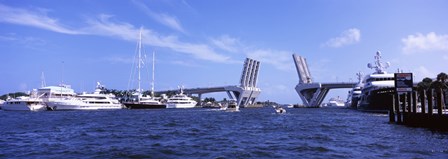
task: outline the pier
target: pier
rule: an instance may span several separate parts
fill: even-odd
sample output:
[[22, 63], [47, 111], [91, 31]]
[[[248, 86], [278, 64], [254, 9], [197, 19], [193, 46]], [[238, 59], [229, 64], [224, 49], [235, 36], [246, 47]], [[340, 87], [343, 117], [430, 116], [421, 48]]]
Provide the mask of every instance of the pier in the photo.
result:
[[[213, 87], [191, 88], [187, 88], [183, 89], [184, 93], [191, 95], [192, 94], [197, 94], [200, 100], [203, 94], [218, 92], [226, 92], [229, 98], [236, 101], [238, 107], [245, 107], [251, 105], [255, 103], [256, 99], [261, 92], [261, 89], [257, 87], [258, 76], [260, 64], [260, 62], [247, 57], [244, 63], [239, 85], [219, 86]], [[156, 91], [156, 93], [161, 94], [166, 94], [170, 92], [175, 92], [178, 90], [166, 90], [162, 91]]]
[[414, 90], [412, 92], [402, 93], [396, 93], [394, 96], [394, 104], [390, 106], [389, 115], [389, 119], [390, 123], [402, 124], [403, 125], [415, 127], [431, 128], [435, 129], [448, 130], [448, 114], [446, 110], [446, 104], [444, 100], [444, 94], [441, 88], [435, 88], [437, 89], [423, 90], [418, 91]]

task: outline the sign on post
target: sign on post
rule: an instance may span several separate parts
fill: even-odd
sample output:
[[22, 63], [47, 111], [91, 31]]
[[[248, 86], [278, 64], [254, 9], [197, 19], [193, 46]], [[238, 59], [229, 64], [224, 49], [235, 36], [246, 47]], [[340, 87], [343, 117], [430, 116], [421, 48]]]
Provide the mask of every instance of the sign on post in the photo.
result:
[[395, 80], [395, 84], [396, 92], [399, 93], [412, 92], [413, 88], [413, 77], [412, 73], [396, 73], [394, 74]]

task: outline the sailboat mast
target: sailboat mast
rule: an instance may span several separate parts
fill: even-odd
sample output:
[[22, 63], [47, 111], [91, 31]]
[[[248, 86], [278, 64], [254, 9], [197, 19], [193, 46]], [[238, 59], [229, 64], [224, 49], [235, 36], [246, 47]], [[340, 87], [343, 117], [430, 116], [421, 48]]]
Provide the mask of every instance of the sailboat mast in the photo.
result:
[[152, 65], [152, 75], [151, 90], [151, 97], [154, 98], [154, 80], [155, 76], [154, 78], [155, 72], [154, 74], [155, 70], [155, 53], [153, 50]]
[[[142, 41], [142, 28], [140, 28], [139, 40], [138, 47], [138, 92], [140, 96], [141, 91], [140, 93], [141, 89], [141, 71], [140, 73], [141, 65], [141, 61], [142, 63], [141, 56], [141, 47], [142, 43], [141, 45]], [[139, 98], [138, 99], [139, 101]]]

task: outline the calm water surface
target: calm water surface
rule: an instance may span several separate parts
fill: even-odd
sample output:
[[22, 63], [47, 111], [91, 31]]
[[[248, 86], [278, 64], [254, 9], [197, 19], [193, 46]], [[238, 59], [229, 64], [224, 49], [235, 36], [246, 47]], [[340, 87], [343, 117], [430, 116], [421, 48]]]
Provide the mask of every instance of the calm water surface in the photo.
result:
[[60, 158], [64, 157], [75, 158], [326, 158], [448, 158], [448, 133], [419, 128], [411, 128], [398, 125], [388, 124], [388, 119], [386, 115], [363, 113], [354, 110], [333, 108], [309, 109], [287, 109], [287, 114], [275, 114], [273, 108], [247, 108], [237, 112], [223, 112], [211, 109], [175, 109], [141, 110], [87, 111], [14, 112], [10, 111], [0, 111], [0, 158]]

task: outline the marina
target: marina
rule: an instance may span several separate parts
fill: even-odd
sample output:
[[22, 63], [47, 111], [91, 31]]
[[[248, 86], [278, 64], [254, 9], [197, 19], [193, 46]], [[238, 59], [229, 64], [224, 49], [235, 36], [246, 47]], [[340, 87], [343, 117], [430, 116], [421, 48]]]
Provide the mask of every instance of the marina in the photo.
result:
[[379, 158], [406, 159], [448, 159], [448, 76], [447, 72], [448, 54], [448, 21], [446, 20], [448, 1], [390, 1], [386, 0], [346, 1], [231, 1], [216, 0], [212, 1], [183, 0], [179, 1], [57, 1], [0, 1], [0, 56], [0, 159], [43, 158], [97, 158], [212, 159], [351, 159], [375, 159]]

